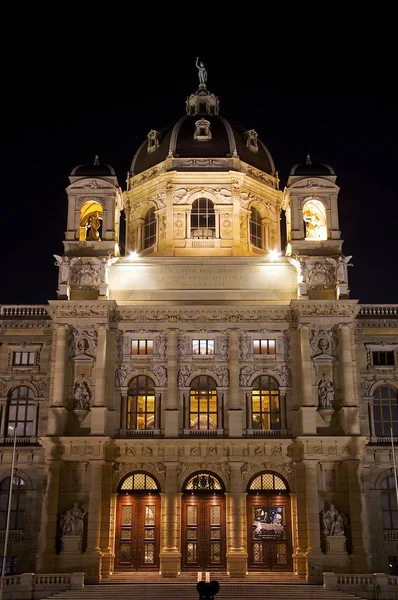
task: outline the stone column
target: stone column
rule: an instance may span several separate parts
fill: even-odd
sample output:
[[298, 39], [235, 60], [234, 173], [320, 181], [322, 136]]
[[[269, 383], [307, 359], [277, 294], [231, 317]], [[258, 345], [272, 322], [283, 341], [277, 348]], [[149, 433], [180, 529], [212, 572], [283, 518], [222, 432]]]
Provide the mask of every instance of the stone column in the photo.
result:
[[137, 229], [136, 230], [136, 251], [139, 252], [143, 249], [143, 236], [144, 220], [143, 218], [139, 218], [136, 222]]
[[52, 365], [53, 372], [52, 383], [51, 405], [49, 409], [48, 431], [48, 435], [63, 435], [67, 416], [66, 409], [64, 405], [65, 393], [65, 379], [66, 359], [67, 347], [68, 325], [64, 324], [56, 324], [53, 339], [55, 350], [54, 361]]
[[113, 553], [112, 534], [115, 524], [112, 512], [113, 506], [112, 500], [113, 492], [113, 483], [114, 463], [105, 462], [102, 471], [102, 489], [101, 512], [101, 526], [100, 537], [101, 559], [101, 577], [108, 577], [113, 569], [112, 566]]
[[313, 367], [311, 357], [311, 351], [309, 339], [309, 325], [301, 324], [299, 328], [300, 355], [301, 361], [301, 388], [302, 400], [300, 409], [301, 417], [301, 434], [316, 434], [316, 411], [317, 407], [314, 405], [312, 384], [313, 374]]
[[106, 406], [106, 369], [107, 345], [108, 325], [102, 324], [97, 326], [97, 330], [98, 336], [95, 369], [95, 385], [94, 402], [91, 411], [91, 435], [104, 435], [108, 434], [107, 427], [106, 417], [108, 412]]
[[339, 328], [340, 356], [341, 377], [342, 397], [341, 407], [339, 411], [340, 423], [343, 429], [346, 434], [356, 435], [360, 435], [359, 417], [354, 388], [353, 372], [356, 367], [352, 351], [351, 338], [351, 333], [349, 325], [340, 323]]
[[230, 384], [228, 408], [229, 424], [229, 436], [234, 437], [242, 437], [242, 423], [243, 413], [241, 404], [240, 391], [239, 371], [240, 361], [239, 332], [236, 328], [229, 330], [229, 370]]
[[99, 582], [100, 578], [101, 560], [100, 538], [101, 528], [102, 482], [102, 474], [104, 461], [100, 460], [95, 460], [90, 462], [90, 479], [89, 502], [87, 509], [87, 517], [88, 521], [87, 530], [87, 549], [84, 556], [85, 564], [86, 582], [93, 583]]
[[322, 579], [322, 569], [318, 572], [313, 571], [312, 566], [314, 563], [321, 564], [323, 559], [323, 553], [321, 547], [320, 531], [318, 482], [317, 469], [318, 462], [314, 460], [304, 460], [305, 470], [305, 485], [306, 507], [307, 535], [307, 570], [309, 583], [320, 583]]
[[361, 475], [361, 466], [360, 461], [356, 459], [347, 460], [343, 463], [347, 473], [347, 481], [349, 505], [349, 518], [352, 541], [352, 552], [351, 556], [353, 572], [360, 573], [365, 573], [369, 572], [371, 564], [371, 556], [368, 521], [368, 513], [366, 505], [366, 498], [360, 481]]
[[60, 472], [62, 461], [51, 461], [46, 464], [46, 473], [47, 483], [42, 503], [41, 512], [41, 525], [39, 541], [39, 550], [37, 562], [37, 569], [39, 573], [50, 572], [55, 572], [56, 554], [55, 555], [56, 546], [56, 539], [58, 511], [59, 488]]
[[178, 346], [177, 342], [178, 338], [178, 330], [174, 329], [170, 329], [168, 332], [167, 357], [167, 400], [166, 407], [164, 411], [164, 432], [166, 437], [178, 437], [178, 424], [179, 410], [177, 400], [177, 381], [178, 359]]
[[161, 572], [164, 577], [176, 577], [180, 571], [181, 565], [181, 555], [178, 542], [179, 537], [178, 533], [181, 525], [180, 520], [181, 515], [180, 510], [180, 506], [181, 494], [178, 490], [178, 477], [177, 472], [178, 462], [166, 462], [165, 492], [161, 494], [162, 506], [161, 525], [163, 540], [160, 555], [160, 568]]
[[247, 559], [248, 557], [245, 538], [246, 526], [245, 516], [246, 514], [246, 493], [242, 491], [242, 479], [241, 472], [242, 462], [238, 461], [230, 463], [231, 470], [230, 479], [230, 492], [227, 496], [227, 503], [228, 509], [227, 518], [228, 528], [230, 533], [228, 541], [227, 556], [228, 571], [232, 577], [245, 577], [247, 570]]

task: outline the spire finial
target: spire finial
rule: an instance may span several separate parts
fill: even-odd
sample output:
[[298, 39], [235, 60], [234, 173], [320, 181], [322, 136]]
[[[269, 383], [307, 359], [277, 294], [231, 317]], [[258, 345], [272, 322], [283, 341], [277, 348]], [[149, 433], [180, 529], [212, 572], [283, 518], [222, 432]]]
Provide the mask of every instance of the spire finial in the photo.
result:
[[99, 159], [99, 155], [95, 155], [94, 164], [94, 166], [98, 166], [100, 164]]
[[307, 165], [311, 165], [312, 163], [311, 159], [310, 154], [307, 154], [306, 159], [306, 163]]

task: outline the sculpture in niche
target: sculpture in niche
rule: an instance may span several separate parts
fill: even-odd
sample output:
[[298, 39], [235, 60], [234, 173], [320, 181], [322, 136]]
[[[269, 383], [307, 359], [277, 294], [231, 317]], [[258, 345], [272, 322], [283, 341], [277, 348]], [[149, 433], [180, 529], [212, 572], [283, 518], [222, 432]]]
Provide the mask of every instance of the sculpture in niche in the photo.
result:
[[158, 342], [158, 350], [159, 358], [163, 360], [167, 359], [166, 358], [167, 344], [167, 336], [164, 332], [159, 335]]
[[72, 350], [75, 357], [85, 355], [91, 357], [95, 357], [96, 353], [97, 337], [97, 330], [90, 330], [86, 329], [82, 330], [74, 328], [72, 331], [73, 337], [73, 346]]
[[67, 510], [65, 514], [61, 516], [60, 520], [60, 524], [63, 536], [74, 536], [81, 537], [83, 536], [84, 522], [84, 518], [87, 513], [86, 509], [82, 510], [79, 508], [78, 503], [75, 502], [72, 509]]
[[328, 509], [322, 511], [323, 533], [325, 537], [330, 536], [345, 536], [345, 531], [346, 517], [341, 513], [336, 510], [333, 503], [330, 503]]
[[249, 345], [248, 337], [246, 333], [242, 333], [240, 337], [240, 356], [241, 360], [246, 360], [248, 356], [250, 348]]
[[330, 380], [326, 378], [325, 374], [322, 374], [322, 378], [318, 381], [318, 398], [319, 408], [333, 408], [333, 406], [335, 395], [335, 391], [334, 386]]
[[203, 62], [198, 63], [199, 59], [199, 57], [196, 58], [196, 63], [195, 63], [198, 70], [199, 84], [205, 87], [206, 87], [207, 79], [207, 72], [206, 70]]
[[180, 333], [178, 339], [178, 352], [180, 357], [185, 357], [189, 352], [189, 341], [187, 337], [184, 333]]
[[94, 214], [89, 217], [87, 225], [90, 229], [87, 239], [91, 241], [101, 241], [100, 238], [99, 231], [101, 224], [99, 217], [98, 212], [95, 212]]
[[164, 239], [166, 236], [166, 217], [167, 216], [163, 215], [159, 218], [159, 239]]
[[327, 240], [326, 214], [325, 205], [320, 200], [314, 199], [310, 199], [303, 207], [303, 219], [305, 223], [305, 239], [323, 240]]
[[90, 410], [90, 404], [92, 395], [89, 387], [86, 381], [82, 380], [80, 381], [76, 381], [74, 387], [73, 396], [74, 404], [74, 408], [81, 410]]
[[252, 130], [248, 130], [245, 134], [246, 138], [246, 144], [247, 148], [254, 152], [258, 152], [258, 136], [257, 132], [253, 129]]
[[228, 338], [226, 333], [223, 333], [219, 335], [217, 347], [218, 347], [218, 354], [220, 355], [221, 359], [226, 360], [228, 359]]

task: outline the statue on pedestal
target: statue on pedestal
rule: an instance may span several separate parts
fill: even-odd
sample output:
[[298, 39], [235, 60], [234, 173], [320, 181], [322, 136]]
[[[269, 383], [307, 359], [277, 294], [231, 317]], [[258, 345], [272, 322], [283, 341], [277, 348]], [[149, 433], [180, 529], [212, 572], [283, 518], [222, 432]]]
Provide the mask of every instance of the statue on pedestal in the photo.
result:
[[82, 510], [79, 508], [78, 503], [75, 502], [72, 509], [67, 510], [65, 514], [61, 516], [60, 520], [60, 524], [62, 532], [62, 536], [68, 536], [83, 537], [84, 519], [87, 512], [87, 509]]
[[322, 510], [322, 517], [324, 529], [323, 532], [325, 537], [330, 536], [344, 536], [345, 534], [344, 529], [346, 520], [344, 515], [336, 510], [333, 503], [330, 503], [328, 510]]
[[197, 57], [196, 60], [196, 67], [198, 68], [198, 72], [199, 80], [200, 85], [206, 86], [207, 80], [207, 72], [204, 66], [203, 62], [198, 63], [199, 57]]

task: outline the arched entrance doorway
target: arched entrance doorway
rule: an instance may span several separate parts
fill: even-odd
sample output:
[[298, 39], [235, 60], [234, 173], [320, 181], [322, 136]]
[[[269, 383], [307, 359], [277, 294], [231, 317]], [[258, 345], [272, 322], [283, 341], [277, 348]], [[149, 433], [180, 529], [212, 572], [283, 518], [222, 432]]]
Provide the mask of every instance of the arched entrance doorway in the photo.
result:
[[248, 485], [247, 506], [248, 561], [249, 569], [254, 570], [267, 570], [292, 571], [292, 542], [291, 519], [291, 505], [288, 484], [281, 476], [271, 472], [264, 472], [253, 477]]
[[121, 482], [118, 489], [116, 529], [115, 570], [132, 570], [145, 569], [151, 570], [159, 568], [160, 518], [160, 504], [159, 485], [151, 475], [143, 472], [136, 472], [126, 476]]
[[225, 491], [222, 481], [214, 474], [207, 472], [199, 472], [189, 477], [183, 487], [182, 510], [182, 569], [187, 570], [214, 570], [225, 569], [226, 544], [225, 525]]

